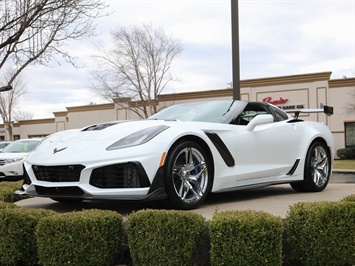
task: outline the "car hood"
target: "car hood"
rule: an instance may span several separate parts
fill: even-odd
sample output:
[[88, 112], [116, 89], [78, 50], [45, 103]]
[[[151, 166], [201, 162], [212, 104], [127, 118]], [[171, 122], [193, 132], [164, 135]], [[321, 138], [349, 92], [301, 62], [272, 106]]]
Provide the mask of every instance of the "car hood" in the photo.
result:
[[78, 142], [93, 141], [114, 142], [128, 135], [153, 126], [166, 124], [164, 121], [154, 120], [128, 120], [126, 121], [118, 121], [110, 122], [94, 125], [89, 126], [81, 129], [62, 131], [49, 136], [39, 147], [43, 147], [43, 144], [56, 143], [67, 143]]
[[92, 158], [94, 160], [98, 158], [105, 160], [107, 155], [103, 155], [107, 152], [107, 148], [119, 140], [131, 134], [147, 128], [165, 124], [165, 122], [160, 120], [139, 120], [135, 121], [119, 121], [89, 126], [81, 129], [68, 130], [55, 133], [47, 137], [31, 154], [27, 159], [38, 163], [63, 162], [70, 159], [73, 163], [82, 161], [83, 156]]

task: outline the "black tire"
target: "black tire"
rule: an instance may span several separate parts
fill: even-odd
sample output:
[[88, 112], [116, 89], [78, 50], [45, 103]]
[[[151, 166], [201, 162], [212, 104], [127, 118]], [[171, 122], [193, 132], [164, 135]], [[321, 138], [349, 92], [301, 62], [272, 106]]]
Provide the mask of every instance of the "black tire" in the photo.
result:
[[173, 208], [186, 210], [195, 209], [203, 202], [211, 190], [212, 184], [212, 172], [209, 159], [206, 153], [202, 147], [196, 143], [191, 141], [186, 141], [173, 146], [167, 158], [166, 164], [165, 181], [165, 188], [169, 201]]
[[305, 163], [304, 174], [304, 179], [303, 181], [291, 183], [291, 187], [295, 190], [301, 192], [319, 192], [325, 189], [329, 181], [331, 170], [331, 160], [329, 150], [323, 142], [318, 141], [313, 143], [308, 150]]

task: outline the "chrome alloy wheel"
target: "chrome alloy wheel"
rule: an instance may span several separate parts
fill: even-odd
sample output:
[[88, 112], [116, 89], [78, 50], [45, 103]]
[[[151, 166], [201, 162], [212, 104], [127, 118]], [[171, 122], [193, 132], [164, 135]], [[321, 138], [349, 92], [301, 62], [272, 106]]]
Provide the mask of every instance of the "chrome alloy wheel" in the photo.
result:
[[204, 157], [202, 153], [197, 149], [193, 147], [186, 147], [179, 152], [174, 162], [173, 167], [173, 185], [176, 195], [184, 202], [188, 204], [192, 204], [199, 201], [203, 197], [206, 192], [208, 185], [208, 168]]
[[321, 146], [316, 146], [312, 154], [311, 161], [311, 173], [314, 184], [318, 187], [322, 187], [328, 180], [330, 171], [330, 165], [328, 156], [326, 150]]

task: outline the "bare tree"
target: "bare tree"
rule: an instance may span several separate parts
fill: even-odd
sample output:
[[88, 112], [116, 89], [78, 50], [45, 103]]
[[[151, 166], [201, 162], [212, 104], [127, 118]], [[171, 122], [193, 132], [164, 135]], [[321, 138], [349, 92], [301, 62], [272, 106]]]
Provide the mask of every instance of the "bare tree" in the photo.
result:
[[[16, 107], [19, 101], [20, 97], [26, 93], [26, 83], [21, 75], [17, 75], [17, 77], [12, 83], [13, 89], [0, 94], [0, 115], [3, 121], [5, 129], [7, 133], [10, 140], [12, 140], [13, 135], [12, 126], [12, 116], [14, 108]], [[9, 79], [13, 76], [17, 69], [8, 69], [5, 73], [4, 77]]]
[[101, 54], [94, 57], [98, 64], [97, 70], [91, 72], [93, 79], [93, 89], [107, 100], [113, 100], [117, 103], [127, 107], [127, 100], [129, 100], [129, 108], [140, 117], [145, 118], [157, 112], [157, 96], [162, 92], [169, 82], [174, 80], [170, 72], [173, 60], [181, 53], [183, 49], [180, 41], [167, 35], [162, 28], [153, 28], [152, 25], [144, 25], [140, 27], [121, 27], [112, 33], [114, 42], [112, 50], [99, 47]]
[[63, 56], [67, 61], [75, 65], [75, 59], [62, 47], [70, 40], [76, 40], [93, 35], [95, 26], [93, 23], [94, 19], [103, 15], [103, 11], [106, 6], [101, 0], [0, 0], [0, 70], [7, 66], [16, 69], [11, 77], [7, 80], [7, 84], [0, 84], [0, 91], [10, 89], [13, 82], [20, 73], [30, 64], [36, 64], [47, 65], [58, 55]]
[[26, 120], [30, 120], [32, 119], [34, 115], [33, 112], [26, 110], [24, 110], [20, 108], [16, 108], [13, 113], [12, 118], [13, 116], [13, 121], [17, 121], [15, 122]]

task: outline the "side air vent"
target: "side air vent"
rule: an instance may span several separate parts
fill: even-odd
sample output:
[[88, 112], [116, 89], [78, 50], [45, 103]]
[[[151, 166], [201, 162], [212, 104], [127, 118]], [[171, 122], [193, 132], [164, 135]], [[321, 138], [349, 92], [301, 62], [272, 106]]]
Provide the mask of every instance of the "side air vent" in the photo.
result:
[[293, 175], [297, 168], [299, 164], [300, 159], [297, 159], [294, 164], [290, 170], [287, 174], [288, 175]]

